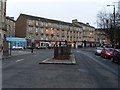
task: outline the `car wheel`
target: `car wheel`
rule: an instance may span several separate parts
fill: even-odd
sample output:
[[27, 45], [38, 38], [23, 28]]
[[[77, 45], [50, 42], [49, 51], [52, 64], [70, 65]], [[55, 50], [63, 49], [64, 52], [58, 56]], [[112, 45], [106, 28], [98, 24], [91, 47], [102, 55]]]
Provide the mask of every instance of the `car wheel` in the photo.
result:
[[95, 53], [94, 53], [95, 55], [97, 54]]

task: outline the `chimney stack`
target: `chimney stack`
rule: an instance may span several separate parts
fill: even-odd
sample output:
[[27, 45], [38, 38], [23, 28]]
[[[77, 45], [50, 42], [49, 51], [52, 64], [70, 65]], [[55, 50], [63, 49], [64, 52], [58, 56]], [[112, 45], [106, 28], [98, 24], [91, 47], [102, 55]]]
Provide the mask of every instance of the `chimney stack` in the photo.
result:
[[72, 20], [72, 23], [77, 23], [78, 21], [79, 20], [76, 19]]

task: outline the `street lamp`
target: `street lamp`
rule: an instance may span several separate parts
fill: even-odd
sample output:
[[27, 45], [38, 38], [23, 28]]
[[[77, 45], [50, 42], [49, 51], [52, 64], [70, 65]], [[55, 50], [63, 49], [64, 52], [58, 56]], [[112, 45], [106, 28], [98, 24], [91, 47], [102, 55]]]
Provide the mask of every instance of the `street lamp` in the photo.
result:
[[116, 36], [115, 23], [115, 5], [106, 5], [109, 6], [113, 6], [113, 13], [114, 19], [113, 17], [114, 23], [114, 48], [116, 48]]

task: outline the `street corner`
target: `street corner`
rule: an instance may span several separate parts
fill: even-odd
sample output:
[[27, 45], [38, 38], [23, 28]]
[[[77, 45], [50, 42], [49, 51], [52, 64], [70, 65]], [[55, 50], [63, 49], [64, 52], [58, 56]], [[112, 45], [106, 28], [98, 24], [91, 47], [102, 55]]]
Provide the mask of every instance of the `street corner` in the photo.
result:
[[75, 65], [76, 63], [75, 57], [72, 53], [72, 55], [70, 55], [70, 59], [63, 60], [59, 60], [55, 59], [52, 57], [44, 60], [39, 63], [40, 64], [60, 64], [71, 65]]

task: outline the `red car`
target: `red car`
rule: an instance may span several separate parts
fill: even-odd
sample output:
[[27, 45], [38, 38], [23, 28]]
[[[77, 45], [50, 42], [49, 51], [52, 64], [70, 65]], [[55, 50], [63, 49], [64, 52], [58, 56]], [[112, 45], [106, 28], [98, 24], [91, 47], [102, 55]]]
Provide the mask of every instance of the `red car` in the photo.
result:
[[113, 54], [113, 50], [115, 49], [111, 48], [103, 48], [101, 55], [103, 58], [111, 58]]

